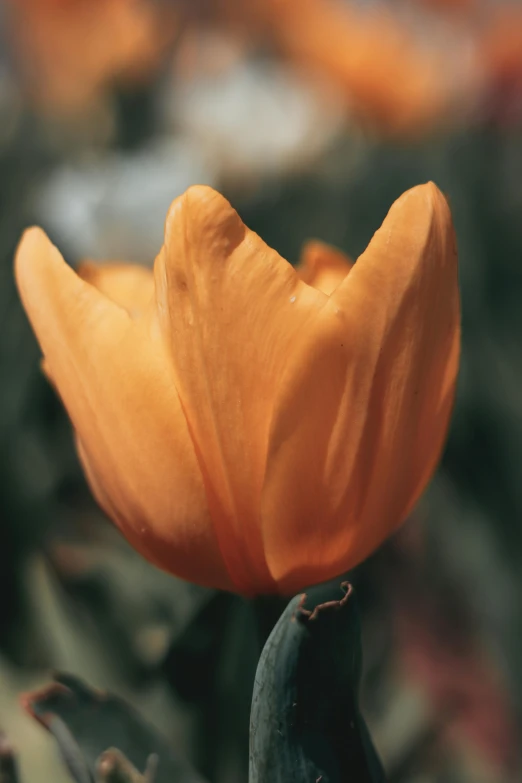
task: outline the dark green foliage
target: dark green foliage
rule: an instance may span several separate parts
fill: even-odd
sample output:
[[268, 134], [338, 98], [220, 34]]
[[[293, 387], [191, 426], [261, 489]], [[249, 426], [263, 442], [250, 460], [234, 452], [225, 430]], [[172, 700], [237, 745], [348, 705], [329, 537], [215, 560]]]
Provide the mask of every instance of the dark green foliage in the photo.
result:
[[[359, 620], [351, 585], [343, 584], [344, 596], [338, 600], [339, 589], [324, 585], [292, 599], [274, 628], [262, 652], [255, 679], [250, 726], [250, 783], [305, 783], [310, 780], [325, 783], [384, 783], [385, 777], [359, 709], [357, 693], [361, 675], [362, 662]], [[202, 783], [203, 779], [174, 753], [168, 743], [119, 698], [92, 689], [73, 676], [61, 674], [49, 686], [23, 697], [22, 702], [27, 711], [54, 735], [67, 768], [76, 783]], [[0, 743], [1, 783], [16, 783], [14, 760], [9, 745]]]
[[319, 780], [323, 783], [340, 783], [347, 780], [356, 783], [379, 783], [386, 780], [359, 709], [357, 692], [361, 675], [362, 661], [359, 620], [351, 586], [344, 584], [345, 596], [338, 601], [339, 588], [314, 588], [305, 595], [295, 597], [288, 605], [265, 645], [258, 667], [252, 703], [250, 755], [250, 783], [302, 783]]
[[[155, 783], [202, 783], [202, 778], [185, 763], [177, 758], [165, 739], [161, 737], [123, 701], [111, 695], [91, 689], [75, 677], [62, 674], [57, 676], [54, 683], [43, 689], [23, 697], [23, 705], [56, 738], [62, 756], [74, 780], [78, 783], [90, 783], [95, 780], [130, 780], [129, 770], [145, 771], [153, 765], [156, 770], [154, 777]], [[119, 749], [116, 756], [105, 753], [113, 748]]]
[[0, 783], [18, 783], [18, 777], [17, 766], [14, 751], [7, 737], [0, 730]]
[[110, 749], [101, 754], [97, 764], [97, 775], [100, 783], [153, 783], [156, 779], [156, 774], [158, 766], [158, 757], [154, 755], [149, 756], [146, 769], [142, 775], [118, 749]]

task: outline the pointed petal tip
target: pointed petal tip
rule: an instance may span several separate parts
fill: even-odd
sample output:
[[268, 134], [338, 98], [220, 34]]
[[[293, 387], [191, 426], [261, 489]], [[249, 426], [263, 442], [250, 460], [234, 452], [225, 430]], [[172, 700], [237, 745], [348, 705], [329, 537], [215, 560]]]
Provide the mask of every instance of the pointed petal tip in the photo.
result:
[[427, 202], [429, 203], [434, 210], [439, 209], [449, 212], [449, 205], [447, 197], [433, 181], [429, 181], [423, 185], [419, 186], [423, 192]]
[[23, 232], [19, 242], [19, 247], [23, 242], [30, 241], [41, 241], [42, 239], [50, 241], [45, 231], [41, 227], [34, 225], [25, 229]]
[[302, 281], [328, 295], [330, 295], [349, 273], [353, 265], [353, 261], [339, 249], [319, 240], [313, 239], [305, 242], [302, 248], [300, 260], [297, 271]]
[[59, 252], [51, 242], [46, 233], [39, 226], [33, 226], [28, 228], [23, 232], [15, 252], [14, 269], [15, 278], [17, 286], [22, 298], [28, 286], [37, 274], [41, 266], [42, 258], [46, 260], [50, 258], [50, 251], [54, 251], [59, 257]]
[[167, 225], [180, 208], [184, 208], [190, 214], [204, 206], [208, 206], [209, 204], [230, 206], [229, 202], [217, 191], [211, 187], [206, 185], [191, 185], [186, 191], [172, 201], [167, 213]]
[[413, 198], [416, 202], [424, 204], [431, 212], [441, 208], [449, 211], [448, 202], [445, 196], [436, 184], [432, 180], [425, 183], [415, 186], [408, 190], [398, 199], [396, 203], [404, 202]]
[[457, 258], [457, 241], [449, 199], [438, 187], [434, 182], [431, 181], [418, 187], [425, 201], [429, 216], [429, 223], [434, 230], [431, 237], [436, 238], [438, 235], [439, 241], [446, 243], [447, 258], [452, 259], [456, 264]]
[[223, 201], [227, 200], [217, 191], [210, 186], [206, 185], [200, 185], [196, 184], [189, 187], [185, 192], [183, 196], [188, 203], [193, 204], [199, 203], [203, 201], [207, 201], [216, 198]]
[[321, 263], [323, 256], [331, 251], [341, 253], [331, 245], [319, 239], [311, 238], [304, 241], [301, 250], [301, 264], [305, 260], [308, 265], [312, 268], [314, 268]]
[[39, 226], [31, 226], [24, 230], [19, 240], [15, 254], [15, 270], [19, 269], [21, 264], [24, 264], [27, 260], [32, 258], [35, 250], [45, 241], [50, 242], [44, 231]]
[[[393, 204], [382, 226], [398, 225], [402, 226], [405, 234], [415, 235], [424, 230], [430, 234], [433, 240], [436, 236], [444, 235], [448, 237], [454, 233], [452, 217], [450, 207], [446, 197], [434, 182], [430, 181], [413, 187], [402, 194]], [[457, 244], [453, 241], [454, 250]]]
[[335, 246], [316, 238], [312, 238], [305, 241], [302, 245], [300, 263], [305, 264], [311, 269], [315, 269], [324, 264], [345, 264], [348, 268], [354, 264], [351, 258], [341, 250]]
[[170, 237], [180, 230], [183, 225], [184, 241], [190, 243], [196, 241], [196, 237], [202, 232], [209, 230], [226, 242], [229, 250], [240, 243], [244, 236], [246, 228], [236, 211], [225, 197], [211, 187], [204, 185], [192, 185], [184, 193], [173, 201], [168, 211], [165, 226], [165, 240], [168, 245]]

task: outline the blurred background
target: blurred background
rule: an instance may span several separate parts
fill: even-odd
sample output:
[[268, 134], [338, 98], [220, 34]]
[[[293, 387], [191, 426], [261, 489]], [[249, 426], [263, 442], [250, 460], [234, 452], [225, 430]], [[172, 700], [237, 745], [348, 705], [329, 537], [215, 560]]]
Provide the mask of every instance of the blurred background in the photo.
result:
[[434, 180], [450, 200], [458, 237], [463, 314], [463, 353], [458, 398], [443, 462], [422, 502], [400, 533], [350, 576], [356, 586], [362, 614], [365, 669], [362, 697], [363, 711], [392, 783], [509, 783], [522, 779], [520, 751], [522, 695], [522, 4], [505, 0], [0, 0], [0, 726], [17, 746], [25, 783], [69, 780], [50, 737], [19, 707], [18, 694], [47, 682], [52, 670], [65, 670], [129, 699], [211, 783], [243, 783], [247, 780], [249, 715], [253, 680], [260, 650], [285, 601], [248, 601], [185, 584], [155, 570], [131, 550], [94, 505], [79, 468], [66, 415], [39, 368], [39, 352], [14, 288], [11, 259], [22, 229], [35, 222], [43, 227], [73, 265], [81, 259], [128, 260], [151, 265], [162, 243], [164, 217], [171, 201], [193, 183], [211, 184], [229, 198], [247, 224], [294, 264], [306, 238], [321, 238], [357, 258], [397, 197], [414, 184]]

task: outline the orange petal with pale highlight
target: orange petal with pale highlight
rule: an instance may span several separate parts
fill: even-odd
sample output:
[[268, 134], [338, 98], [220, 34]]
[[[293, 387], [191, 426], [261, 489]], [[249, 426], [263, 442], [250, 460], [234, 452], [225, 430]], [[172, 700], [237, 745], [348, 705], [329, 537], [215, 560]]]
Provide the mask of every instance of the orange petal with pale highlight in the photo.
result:
[[270, 422], [280, 379], [312, 313], [323, 307], [327, 297], [300, 281], [294, 268], [244, 225], [227, 200], [207, 186], [192, 187], [172, 204], [167, 218], [165, 245], [155, 265], [158, 308], [166, 342], [170, 344], [172, 364], [183, 407], [200, 461], [218, 540], [237, 590], [247, 593], [278, 590], [266, 565], [263, 537], [263, 523], [260, 513]]
[[350, 258], [332, 246], [317, 240], [309, 240], [303, 247], [299, 264], [297, 268], [300, 277], [304, 282], [328, 295], [332, 293], [348, 274], [353, 265]]
[[226, 589], [230, 583], [217, 547], [197, 459], [170, 369], [164, 343], [152, 308], [138, 318], [131, 319], [126, 311], [78, 276], [67, 264], [42, 231], [32, 228], [24, 234], [16, 255], [16, 277], [22, 300], [43, 351], [46, 364], [68, 412], [81, 444], [82, 461], [97, 499], [135, 547], [158, 566], [206, 585], [218, 585]]
[[329, 299], [314, 328], [308, 331], [280, 380], [280, 393], [272, 422], [262, 509], [264, 539], [269, 569], [282, 590], [292, 592], [299, 585], [324, 581], [359, 563], [405, 519], [435, 469], [444, 442], [454, 398], [460, 348], [460, 314], [455, 237], [446, 200], [432, 183], [408, 191], [393, 205], [385, 221], [351, 271]]

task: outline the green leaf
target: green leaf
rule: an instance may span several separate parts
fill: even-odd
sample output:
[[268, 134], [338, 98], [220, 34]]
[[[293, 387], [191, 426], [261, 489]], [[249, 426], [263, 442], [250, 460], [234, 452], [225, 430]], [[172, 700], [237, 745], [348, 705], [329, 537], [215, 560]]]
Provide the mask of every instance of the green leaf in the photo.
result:
[[[154, 783], [203, 783], [203, 779], [185, 762], [177, 757], [167, 742], [128, 705], [117, 697], [90, 688], [77, 678], [70, 675], [60, 674], [55, 677], [55, 682], [40, 690], [23, 696], [22, 703], [26, 710], [53, 734], [58, 743], [61, 754], [74, 780], [78, 783], [91, 783], [95, 780], [131, 780], [133, 774], [135, 782], [141, 777], [153, 779]], [[146, 773], [155, 757], [155, 771], [153, 775]]]
[[250, 783], [384, 783], [385, 776], [358, 706], [357, 691], [361, 675], [362, 661], [359, 620], [351, 585], [343, 584], [344, 596], [338, 600], [339, 590], [326, 585], [310, 590], [308, 594], [295, 597], [288, 605], [267, 641], [258, 665], [251, 712], [250, 762]]

